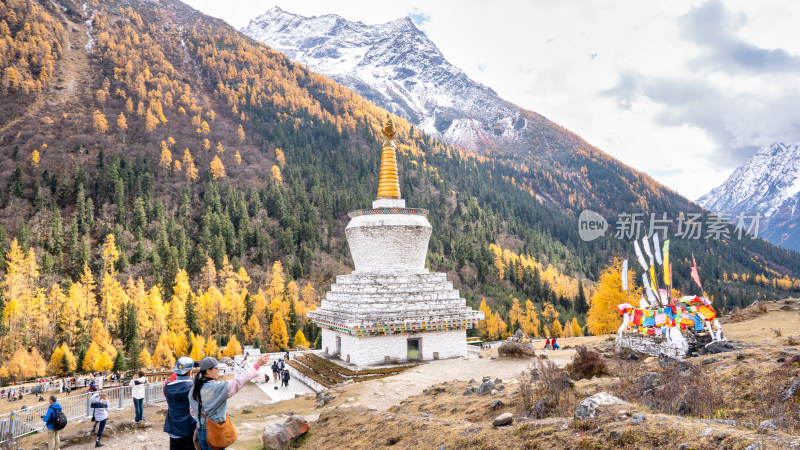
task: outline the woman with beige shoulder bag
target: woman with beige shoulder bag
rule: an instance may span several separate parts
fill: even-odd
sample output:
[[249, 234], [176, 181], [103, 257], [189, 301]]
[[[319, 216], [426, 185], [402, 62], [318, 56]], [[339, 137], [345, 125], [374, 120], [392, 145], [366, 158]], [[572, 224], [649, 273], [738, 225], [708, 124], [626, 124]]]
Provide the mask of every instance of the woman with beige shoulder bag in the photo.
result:
[[246, 382], [258, 376], [258, 369], [269, 361], [268, 355], [262, 355], [254, 365], [243, 372], [230, 381], [218, 381], [219, 375], [218, 363], [216, 359], [211, 357], [204, 357], [199, 364], [200, 371], [195, 375], [193, 388], [189, 394], [190, 405], [195, 414], [198, 426], [197, 437], [202, 450], [222, 450], [236, 442], [237, 433], [226, 411], [227, 405], [227, 399], [236, 393], [244, 386]]

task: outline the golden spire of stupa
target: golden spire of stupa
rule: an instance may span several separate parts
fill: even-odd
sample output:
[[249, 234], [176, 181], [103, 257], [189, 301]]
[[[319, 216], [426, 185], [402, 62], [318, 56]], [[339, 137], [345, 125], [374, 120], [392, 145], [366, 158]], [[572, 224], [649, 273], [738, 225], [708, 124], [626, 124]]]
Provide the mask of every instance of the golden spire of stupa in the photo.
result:
[[381, 132], [385, 140], [382, 151], [380, 176], [377, 199], [401, 199], [395, 151], [395, 144], [393, 140], [396, 132], [392, 120], [387, 116], [387, 121]]

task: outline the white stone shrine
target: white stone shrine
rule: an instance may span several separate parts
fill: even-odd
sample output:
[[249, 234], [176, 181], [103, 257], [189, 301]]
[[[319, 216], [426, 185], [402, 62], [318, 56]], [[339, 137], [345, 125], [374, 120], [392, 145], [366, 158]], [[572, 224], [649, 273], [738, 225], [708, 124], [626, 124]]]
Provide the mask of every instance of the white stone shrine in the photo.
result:
[[483, 312], [470, 309], [443, 273], [432, 273], [424, 267], [432, 228], [426, 217], [428, 210], [407, 208], [400, 194], [396, 163], [393, 125], [390, 119], [383, 130], [384, 139], [378, 197], [370, 209], [352, 211], [348, 214], [351, 219], [345, 231], [355, 268], [352, 273], [339, 276], [317, 310], [307, 312], [307, 317], [322, 328], [322, 350], [355, 365], [372, 365], [388, 362], [459, 357], [467, 354], [466, 331], [483, 318]]

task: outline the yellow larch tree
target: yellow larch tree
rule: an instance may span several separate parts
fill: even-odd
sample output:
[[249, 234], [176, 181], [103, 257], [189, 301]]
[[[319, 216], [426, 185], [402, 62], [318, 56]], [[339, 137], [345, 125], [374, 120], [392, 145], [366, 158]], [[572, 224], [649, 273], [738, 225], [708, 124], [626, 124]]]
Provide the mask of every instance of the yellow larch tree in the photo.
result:
[[279, 261], [275, 261], [272, 268], [271, 275], [267, 291], [268, 300], [270, 301], [276, 300], [283, 301], [283, 299], [286, 287], [286, 278], [282, 263]]
[[550, 331], [551, 337], [553, 337], [558, 338], [563, 337], [564, 333], [563, 327], [558, 319], [554, 319], [554, 320], [551, 326]]
[[485, 298], [483, 298], [478, 310], [484, 312], [484, 319], [479, 322], [476, 327], [479, 332], [484, 339], [486, 339], [490, 332], [491, 327], [489, 326], [492, 321], [492, 311], [488, 306]]
[[216, 358], [219, 357], [219, 348], [215, 338], [213, 336], [206, 339], [206, 344], [204, 348], [204, 352], [206, 356], [212, 357]]
[[[519, 327], [522, 321], [522, 317], [524, 313], [521, 307], [518, 299], [515, 296], [512, 300], [512, 306], [509, 312], [509, 316], [512, 326], [517, 325]], [[508, 330], [513, 333], [517, 330]]]
[[245, 342], [252, 344], [256, 337], [261, 337], [262, 329], [256, 314], [252, 314], [248, 320], [243, 330], [245, 335]]
[[273, 165], [271, 169], [271, 171], [273, 179], [279, 183], [282, 183], [282, 178], [280, 169], [277, 165]]
[[526, 300], [526, 307], [525, 312], [522, 318], [522, 326], [523, 332], [532, 337], [538, 337], [540, 334], [539, 330], [540, 326], [540, 320], [534, 304], [531, 300]]
[[128, 128], [127, 121], [125, 116], [123, 112], [120, 112], [117, 118], [117, 127], [120, 132], [125, 132]]
[[279, 311], [273, 316], [270, 328], [270, 342], [271, 346], [274, 351], [282, 351], [288, 347], [288, 337], [287, 328], [283, 316]]
[[144, 116], [145, 120], [145, 130], [149, 132], [154, 131], [160, 122], [158, 118], [152, 113], [150, 109], [147, 109]]
[[204, 346], [205, 348], [205, 339], [200, 335], [196, 335], [192, 334], [191, 350], [189, 356], [195, 361], [200, 361], [205, 355]]
[[572, 337], [577, 337], [582, 336], [582, 329], [579, 324], [577, 318], [573, 318], [570, 324], [571, 334]]
[[237, 355], [243, 354], [241, 345], [235, 335], [231, 335], [225, 349], [222, 353], [222, 355], [227, 357], [232, 358]]
[[105, 115], [98, 110], [95, 110], [93, 114], [93, 127], [95, 132], [100, 133], [105, 133], [108, 129], [108, 123]]
[[159, 166], [160, 167], [166, 170], [170, 170], [172, 163], [172, 155], [171, 151], [167, 147], [167, 143], [161, 140], [161, 153], [160, 157]]
[[283, 151], [279, 148], [276, 147], [275, 152], [276, 156], [276, 160], [280, 169], [285, 169], [286, 161], [285, 155]]
[[294, 337], [293, 344], [296, 349], [299, 346], [308, 347], [309, 345], [308, 341], [307, 340], [302, 331], [303, 330], [298, 330]]
[[48, 367], [48, 371], [50, 374], [63, 377], [74, 373], [76, 369], [76, 361], [74, 355], [69, 348], [66, 343], [63, 343], [58, 347], [52, 353]]
[[33, 347], [30, 351], [24, 348], [19, 348], [9, 360], [5, 368], [11, 378], [18, 381], [44, 376], [47, 370], [47, 364], [37, 349]]
[[226, 176], [225, 168], [223, 164], [216, 154], [210, 164], [210, 170], [213, 180], [217, 180]]
[[194, 161], [190, 152], [188, 148], [186, 148], [182, 159], [184, 168], [186, 169], [186, 176], [188, 181], [192, 182], [198, 179], [198, 172], [195, 166]]
[[40, 161], [40, 155], [38, 151], [34, 149], [31, 154], [30, 159], [31, 164], [34, 169], [37, 169], [39, 165]]
[[94, 371], [107, 371], [113, 369], [113, 362], [108, 353], [102, 352], [96, 361], [94, 367]]
[[81, 369], [85, 372], [92, 372], [96, 370], [95, 368], [98, 361], [102, 353], [96, 342], [92, 342], [86, 352], [84, 356]]
[[244, 142], [245, 138], [245, 133], [243, 128], [241, 124], [240, 124], [237, 131], [240, 139], [240, 142]]
[[152, 360], [151, 355], [146, 348], [143, 348], [138, 357], [137, 361], [140, 367], [148, 369], [152, 368]]
[[622, 260], [616, 257], [602, 272], [591, 298], [590, 308], [585, 321], [590, 334], [597, 335], [615, 332], [621, 324], [621, 317], [617, 309], [617, 305], [625, 303], [627, 298], [638, 299], [641, 294], [641, 288], [635, 285], [634, 271], [628, 271], [628, 286], [630, 290], [629, 298], [622, 289], [622, 282], [621, 278]]
[[174, 365], [175, 359], [167, 343], [167, 336], [165, 333], [158, 342], [152, 357], [152, 365], [157, 368], [164, 369], [169, 369]]
[[216, 149], [217, 154], [222, 155], [224, 155], [225, 149], [221, 142], [218, 142]]
[[239, 165], [240, 165], [242, 161], [241, 155], [240, 155], [239, 151], [236, 151], [234, 157], [234, 159], [238, 166]]

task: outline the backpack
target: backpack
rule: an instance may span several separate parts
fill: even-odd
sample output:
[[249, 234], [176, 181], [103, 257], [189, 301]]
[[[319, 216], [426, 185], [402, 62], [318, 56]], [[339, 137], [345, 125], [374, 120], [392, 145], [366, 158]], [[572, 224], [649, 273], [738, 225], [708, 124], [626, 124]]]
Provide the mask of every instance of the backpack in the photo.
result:
[[64, 410], [59, 410], [55, 415], [53, 422], [53, 430], [61, 430], [65, 428], [67, 424], [67, 418], [63, 411]]

